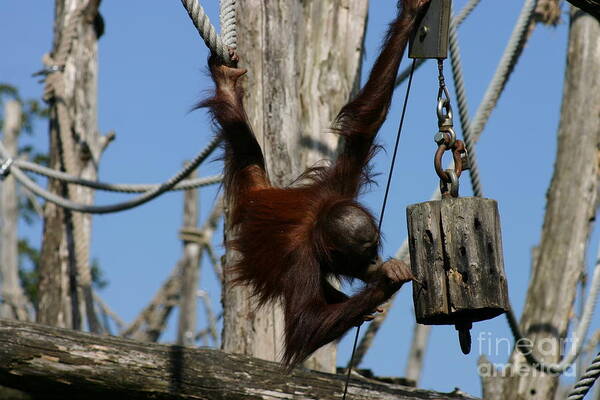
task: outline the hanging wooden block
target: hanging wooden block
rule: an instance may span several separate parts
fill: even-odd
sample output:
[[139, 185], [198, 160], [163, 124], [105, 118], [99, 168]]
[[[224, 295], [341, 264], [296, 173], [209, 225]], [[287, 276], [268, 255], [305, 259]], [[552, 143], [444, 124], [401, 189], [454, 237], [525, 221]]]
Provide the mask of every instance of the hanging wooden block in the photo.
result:
[[417, 322], [423, 324], [451, 324], [457, 326], [463, 352], [468, 353], [470, 346], [469, 330], [473, 322], [489, 319], [508, 311], [509, 307], [506, 278], [504, 270], [499, 215], [495, 200], [472, 197], [465, 198], [452, 198], [415, 204], [407, 207], [409, 246], [412, 272], [421, 284], [413, 283], [413, 297]]

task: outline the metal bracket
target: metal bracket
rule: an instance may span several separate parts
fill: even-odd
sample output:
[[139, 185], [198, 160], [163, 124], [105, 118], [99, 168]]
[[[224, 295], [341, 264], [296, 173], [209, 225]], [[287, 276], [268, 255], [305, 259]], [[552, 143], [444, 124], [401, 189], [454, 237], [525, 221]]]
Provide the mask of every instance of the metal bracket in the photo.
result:
[[13, 163], [14, 160], [11, 158], [7, 158], [0, 166], [0, 180], [4, 180], [9, 174], [10, 172], [10, 168]]
[[449, 29], [451, 13], [451, 0], [431, 0], [430, 4], [417, 29], [415, 29], [410, 45], [409, 53], [409, 57], [415, 59], [445, 59], [448, 55]]

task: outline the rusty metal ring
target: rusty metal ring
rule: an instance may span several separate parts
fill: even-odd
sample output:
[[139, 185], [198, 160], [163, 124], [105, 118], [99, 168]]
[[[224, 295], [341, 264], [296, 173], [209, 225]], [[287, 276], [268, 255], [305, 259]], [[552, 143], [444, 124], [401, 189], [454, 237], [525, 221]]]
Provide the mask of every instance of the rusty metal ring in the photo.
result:
[[434, 158], [434, 168], [438, 176], [442, 181], [446, 182], [450, 182], [449, 176], [447, 175], [442, 167], [442, 157], [444, 153], [447, 149], [447, 144], [443, 143], [438, 146]]
[[450, 179], [450, 182], [446, 182], [440, 179], [440, 192], [442, 195], [442, 197], [446, 197], [451, 196], [449, 197], [457, 198], [459, 194], [459, 181], [456, 172], [452, 169], [448, 169], [444, 171]]
[[463, 161], [462, 154], [466, 152], [466, 150], [464, 142], [460, 140], [456, 140], [455, 144], [452, 149], [453, 153], [453, 158], [455, 166], [454, 169], [458, 177], [460, 177], [463, 170]]
[[464, 142], [460, 140], [456, 140], [455, 144], [451, 147], [444, 142], [439, 145], [436, 151], [434, 158], [434, 168], [439, 178], [448, 183], [450, 182], [450, 178], [444, 170], [442, 166], [442, 159], [444, 152], [450, 149], [452, 150], [454, 163], [454, 171], [459, 178], [463, 169], [463, 162], [461, 154], [465, 152], [465, 147]]

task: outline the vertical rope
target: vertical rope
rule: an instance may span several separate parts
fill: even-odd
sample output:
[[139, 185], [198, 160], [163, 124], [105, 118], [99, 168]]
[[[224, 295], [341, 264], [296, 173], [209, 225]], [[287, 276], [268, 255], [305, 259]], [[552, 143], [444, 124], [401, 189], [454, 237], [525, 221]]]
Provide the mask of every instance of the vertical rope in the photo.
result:
[[473, 192], [476, 197], [483, 197], [483, 192], [479, 172], [476, 153], [476, 148], [471, 128], [471, 124], [468, 114], [468, 107], [464, 82], [462, 71], [460, 52], [458, 41], [457, 29], [455, 24], [451, 24], [449, 34], [449, 45], [452, 71], [454, 79], [459, 117], [463, 133], [465, 145], [467, 151], [470, 169], [469, 170]]
[[236, 12], [236, 0], [220, 0], [220, 16], [221, 36], [223, 44], [229, 48], [235, 50], [237, 47]]
[[198, 32], [208, 48], [218, 56], [227, 62], [230, 62], [229, 54], [221, 39], [217, 34], [202, 6], [198, 2], [197, 0], [181, 0], [181, 1]]
[[[75, 150], [76, 146], [72, 130], [72, 121], [67, 104], [64, 77], [64, 66], [72, 49], [73, 41], [77, 34], [77, 25], [80, 21], [87, 4], [85, 2], [67, 17], [58, 48], [51, 58], [46, 61], [59, 68], [47, 77], [44, 98], [52, 102], [57, 115], [61, 157], [64, 169], [69, 174], [78, 176], [78, 158]], [[91, 288], [91, 273], [89, 265], [89, 245], [85, 230], [84, 214], [65, 211], [71, 220], [74, 252], [73, 256], [77, 274], [77, 286], [81, 288], [84, 298], [85, 308], [90, 330], [96, 333], [101, 333], [101, 327], [94, 312], [93, 294]], [[77, 201], [78, 195], [76, 187], [72, 185], [67, 185], [67, 195], [73, 201]], [[76, 329], [81, 329], [78, 311], [73, 307], [73, 322]]]
[[498, 65], [493, 78], [476, 113], [471, 126], [475, 141], [479, 137], [485, 126], [510, 76], [523, 49], [524, 43], [527, 39], [527, 34], [537, 2], [537, 0], [526, 0], [523, 6], [510, 38], [509, 42]]

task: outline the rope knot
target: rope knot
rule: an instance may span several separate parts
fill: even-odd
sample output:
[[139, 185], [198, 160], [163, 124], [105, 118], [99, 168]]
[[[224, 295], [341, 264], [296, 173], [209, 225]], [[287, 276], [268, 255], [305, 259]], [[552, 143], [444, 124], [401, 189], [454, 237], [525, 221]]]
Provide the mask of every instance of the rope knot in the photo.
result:
[[43, 61], [45, 68], [32, 75], [35, 76], [42, 76], [45, 83], [44, 92], [42, 97], [45, 102], [48, 103], [54, 99], [57, 95], [60, 82], [62, 82], [62, 74], [65, 69], [65, 65], [56, 62], [48, 53], [43, 56]]

